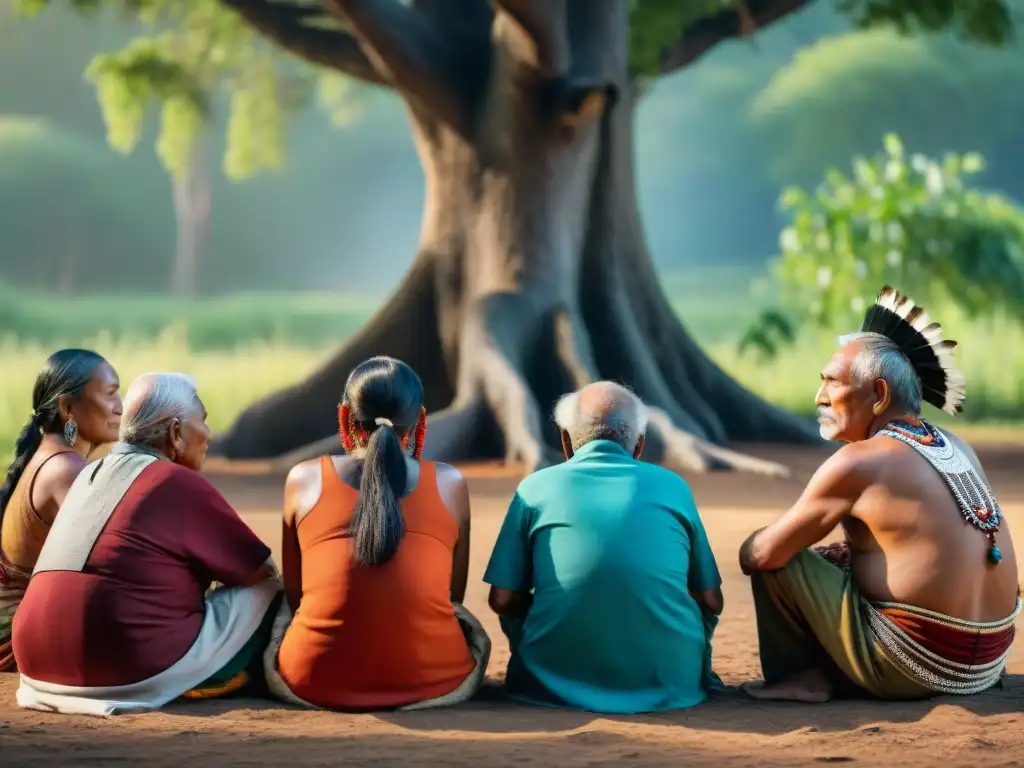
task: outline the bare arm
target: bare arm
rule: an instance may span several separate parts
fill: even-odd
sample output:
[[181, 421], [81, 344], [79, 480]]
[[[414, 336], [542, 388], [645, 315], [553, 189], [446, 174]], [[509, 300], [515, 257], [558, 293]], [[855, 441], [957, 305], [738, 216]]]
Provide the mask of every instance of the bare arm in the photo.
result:
[[698, 604], [704, 613], [716, 616], [720, 616], [724, 608], [724, 596], [720, 587], [701, 591], [691, 591], [690, 595]]
[[533, 601], [533, 593], [493, 587], [489, 591], [488, 603], [492, 610], [499, 616], [521, 617], [527, 614]]
[[525, 616], [533, 602], [533, 576], [531, 538], [530, 533], [533, 512], [520, 495], [521, 486], [512, 499], [504, 520], [484, 575], [484, 581], [491, 585], [488, 602], [492, 610], [498, 615], [511, 616]]
[[452, 603], [463, 603], [468, 580], [470, 552], [471, 518], [469, 489], [465, 479], [456, 468], [448, 465], [437, 464], [437, 480], [440, 493], [446, 507], [456, 520], [458, 527], [458, 537], [453, 553], [450, 592]]
[[783, 567], [803, 549], [812, 546], [830, 533], [851, 511], [867, 484], [862, 469], [864, 449], [852, 443], [834, 454], [819, 468], [794, 506], [775, 522], [755, 532], [745, 541], [740, 550], [740, 566], [745, 575], [757, 571], [773, 571]]
[[302, 592], [302, 573], [301, 550], [297, 534], [297, 525], [319, 500], [321, 481], [318, 461], [299, 463], [290, 471], [285, 484], [282, 526], [282, 575], [285, 593], [289, 606], [293, 612], [299, 608]]

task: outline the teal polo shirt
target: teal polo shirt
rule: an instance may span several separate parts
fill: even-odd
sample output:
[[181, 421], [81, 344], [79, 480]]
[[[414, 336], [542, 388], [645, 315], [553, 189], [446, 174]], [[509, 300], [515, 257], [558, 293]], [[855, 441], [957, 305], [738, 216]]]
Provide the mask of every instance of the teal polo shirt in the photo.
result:
[[721, 578], [690, 489], [681, 477], [663, 468], [638, 461], [613, 441], [597, 440], [582, 446], [569, 461], [531, 474], [520, 484], [509, 508], [483, 579], [497, 588], [534, 592], [533, 602], [525, 619], [501, 621], [512, 649], [505, 685], [510, 696], [528, 703], [606, 713], [635, 713], [691, 707], [707, 699], [703, 683], [710, 660], [710, 643], [701, 609], [688, 592], [718, 588]]

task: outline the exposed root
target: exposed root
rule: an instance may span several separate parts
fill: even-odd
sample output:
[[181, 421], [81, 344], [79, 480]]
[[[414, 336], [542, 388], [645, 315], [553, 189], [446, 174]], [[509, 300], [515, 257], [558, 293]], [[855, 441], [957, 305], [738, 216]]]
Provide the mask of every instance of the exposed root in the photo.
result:
[[[790, 471], [783, 465], [753, 457], [715, 444], [679, 428], [669, 412], [655, 402], [648, 404], [649, 424], [657, 434], [652, 436], [661, 448], [659, 463], [676, 471], [687, 471], [703, 473], [715, 469], [742, 470], [773, 477], [787, 477]], [[597, 371], [588, 358], [581, 355], [577, 346], [566, 341], [570, 339], [587, 338], [581, 328], [571, 332], [556, 326], [560, 343], [558, 347], [559, 362], [572, 374], [577, 387], [581, 387], [598, 379]], [[646, 399], [646, 390], [652, 389], [662, 395], [666, 388], [659, 374], [651, 373], [656, 377], [656, 387], [643, 386], [644, 382], [638, 384], [637, 393], [642, 399]], [[669, 404], [676, 413], [682, 409], [674, 399]], [[645, 366], [646, 370], [651, 371], [651, 366]], [[589, 351], [589, 343], [583, 347]]]
[[655, 430], [663, 451], [660, 464], [677, 471], [689, 471], [701, 473], [718, 469], [740, 470], [776, 478], [789, 478], [790, 470], [783, 465], [741, 453], [693, 436], [677, 428], [664, 410], [652, 406], [648, 410], [650, 427]]
[[273, 460], [272, 466], [275, 471], [286, 472], [297, 464], [326, 455], [340, 455], [344, 453], [338, 434], [332, 434], [289, 452]]
[[535, 397], [520, 374], [503, 355], [492, 348], [480, 351], [480, 385], [489, 406], [504, 436], [506, 462], [521, 462], [530, 473], [547, 462], [542, 434], [540, 411]]
[[427, 409], [438, 409], [453, 399], [445, 369], [439, 367], [442, 356], [437, 329], [437, 310], [434, 280], [436, 256], [422, 252], [387, 304], [333, 356], [302, 382], [263, 399], [246, 408], [227, 432], [217, 435], [209, 454], [231, 459], [257, 459], [308, 456], [314, 445], [325, 446], [335, 439], [337, 406], [349, 373], [358, 364], [371, 356], [385, 354], [404, 360], [419, 372], [427, 392]]
[[454, 404], [445, 410], [428, 415], [427, 430], [424, 451], [424, 459], [451, 463], [478, 458], [479, 453], [476, 449], [480, 441], [480, 435], [488, 425], [487, 415], [482, 401], [477, 397], [464, 404]]

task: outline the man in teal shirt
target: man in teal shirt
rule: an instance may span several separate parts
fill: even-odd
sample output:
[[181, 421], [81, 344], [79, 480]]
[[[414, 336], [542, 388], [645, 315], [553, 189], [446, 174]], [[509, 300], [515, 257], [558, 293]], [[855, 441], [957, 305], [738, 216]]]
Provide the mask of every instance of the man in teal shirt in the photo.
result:
[[681, 477], [663, 468], [639, 461], [647, 422], [646, 409], [630, 391], [612, 382], [598, 382], [561, 399], [555, 413], [567, 462], [537, 472], [522, 481], [510, 505], [484, 577], [491, 586], [490, 605], [498, 614], [512, 651], [505, 683], [511, 697], [534, 704], [607, 713], [629, 713], [686, 708], [705, 701], [708, 689], [721, 685], [711, 669], [710, 637], [723, 605], [720, 575], [689, 487]]

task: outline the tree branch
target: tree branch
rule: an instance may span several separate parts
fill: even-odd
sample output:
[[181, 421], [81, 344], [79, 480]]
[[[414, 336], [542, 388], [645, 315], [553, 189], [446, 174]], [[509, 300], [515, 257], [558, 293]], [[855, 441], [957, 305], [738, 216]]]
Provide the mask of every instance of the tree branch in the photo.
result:
[[459, 129], [464, 129], [468, 123], [468, 101], [465, 86], [467, 79], [462, 70], [468, 64], [459, 58], [460, 40], [452, 40], [441, 32], [430, 16], [397, 0], [324, 0], [325, 5], [339, 18], [350, 24], [372, 63], [398, 89]]
[[313, 6], [301, 6], [267, 0], [220, 0], [221, 4], [237, 13], [244, 21], [265, 37], [286, 51], [308, 62], [338, 71], [372, 84], [389, 85], [388, 80], [371, 61], [353, 36], [342, 30], [313, 27], [308, 23], [324, 16], [322, 10]]
[[512, 25], [503, 31], [506, 41], [519, 61], [536, 70], [542, 77], [552, 79], [565, 76], [572, 62], [570, 43], [568, 36], [567, 0], [492, 0], [495, 6]]
[[662, 52], [660, 59], [660, 70], [662, 74], [668, 74], [692, 63], [721, 43], [734, 38], [745, 36], [768, 26], [809, 5], [812, 0], [737, 0], [736, 7], [707, 16], [688, 26], [677, 41]]

